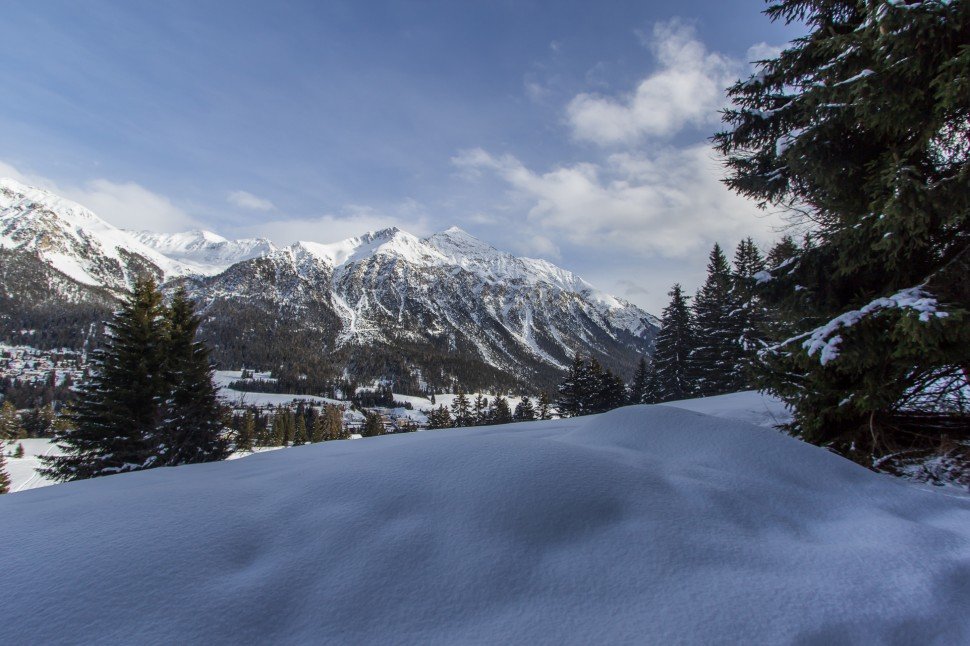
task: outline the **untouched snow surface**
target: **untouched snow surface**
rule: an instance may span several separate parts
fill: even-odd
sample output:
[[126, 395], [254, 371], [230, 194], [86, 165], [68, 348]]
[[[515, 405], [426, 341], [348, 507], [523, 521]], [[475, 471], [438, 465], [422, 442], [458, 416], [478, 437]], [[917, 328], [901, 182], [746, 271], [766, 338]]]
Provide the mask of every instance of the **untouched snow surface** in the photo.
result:
[[970, 500], [921, 491], [768, 429], [667, 406], [640, 406], [579, 419], [410, 434], [312, 445], [221, 463], [152, 470], [0, 496], [0, 550], [8, 621], [0, 622], [0, 643], [576, 643], [931, 643], [970, 643]]

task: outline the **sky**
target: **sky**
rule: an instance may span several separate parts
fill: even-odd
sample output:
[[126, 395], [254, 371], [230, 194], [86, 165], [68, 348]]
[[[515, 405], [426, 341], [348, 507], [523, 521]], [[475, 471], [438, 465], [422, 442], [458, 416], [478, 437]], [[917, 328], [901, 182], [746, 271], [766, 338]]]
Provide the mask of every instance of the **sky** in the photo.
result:
[[703, 280], [706, 258], [714, 241], [729, 250], [748, 234], [766, 246], [780, 235], [784, 220], [731, 193], [719, 181], [726, 174], [708, 139], [719, 127], [718, 110], [728, 104], [723, 89], [801, 33], [798, 27], [768, 22], [760, 0], [602, 1], [372, 1], [177, 2], [141, 1], [45, 2], [3, 2], [0, 42], [4, 101], [0, 101], [0, 174], [52, 189], [81, 203], [119, 227], [170, 232], [202, 227], [228, 237], [264, 236], [284, 245], [297, 240], [334, 241], [391, 225], [422, 236], [456, 225], [503, 250], [551, 261], [659, 315], [674, 281], [693, 292]]

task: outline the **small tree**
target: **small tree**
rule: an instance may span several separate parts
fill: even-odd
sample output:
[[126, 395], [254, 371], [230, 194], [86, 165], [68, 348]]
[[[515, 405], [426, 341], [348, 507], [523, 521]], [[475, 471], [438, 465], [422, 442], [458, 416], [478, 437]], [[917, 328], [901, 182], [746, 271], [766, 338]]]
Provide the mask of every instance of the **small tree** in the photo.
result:
[[14, 458], [23, 458], [25, 454], [25, 450], [22, 443], [18, 443], [13, 455]]
[[663, 311], [661, 319], [661, 328], [655, 341], [653, 395], [660, 402], [677, 400], [689, 397], [693, 389], [690, 370], [690, 353], [694, 346], [694, 336], [693, 323], [687, 303], [679, 284], [675, 284], [669, 294], [671, 301]]
[[512, 413], [506, 398], [500, 395], [495, 398], [489, 417], [491, 424], [507, 424], [513, 421]]
[[729, 391], [737, 360], [737, 340], [733, 338], [729, 323], [731, 314], [735, 309], [731, 300], [731, 275], [728, 263], [719, 245], [715, 244], [710, 254], [705, 282], [694, 299], [693, 312], [694, 343], [689, 356], [689, 372], [694, 394], [702, 397], [724, 393]]
[[538, 402], [537, 417], [541, 420], [548, 420], [552, 418], [551, 403], [548, 394], [543, 391], [540, 395]]
[[471, 405], [461, 388], [459, 388], [456, 399], [453, 402], [451, 408], [452, 423], [454, 427], [461, 427], [470, 425], [472, 421], [471, 412]]
[[17, 439], [23, 435], [23, 429], [20, 418], [15, 407], [10, 402], [6, 401], [0, 407], [0, 442], [6, 440]]
[[0, 494], [5, 494], [9, 492], [11, 484], [11, 479], [6, 469], [6, 458], [3, 452], [3, 443], [0, 441]]
[[638, 366], [630, 386], [628, 399], [630, 404], [643, 404], [647, 402], [648, 383], [650, 372], [646, 358], [641, 356], [638, 363]]
[[380, 414], [376, 412], [367, 412], [365, 415], [365, 422], [361, 432], [362, 437], [373, 437], [383, 435], [385, 431], [384, 423]]
[[525, 396], [516, 407], [514, 413], [514, 419], [517, 421], [531, 421], [536, 419], [536, 412], [533, 404], [531, 400], [528, 396]]
[[488, 399], [479, 393], [474, 400], [473, 408], [474, 422], [476, 426], [480, 426], [486, 424], [489, 404]]

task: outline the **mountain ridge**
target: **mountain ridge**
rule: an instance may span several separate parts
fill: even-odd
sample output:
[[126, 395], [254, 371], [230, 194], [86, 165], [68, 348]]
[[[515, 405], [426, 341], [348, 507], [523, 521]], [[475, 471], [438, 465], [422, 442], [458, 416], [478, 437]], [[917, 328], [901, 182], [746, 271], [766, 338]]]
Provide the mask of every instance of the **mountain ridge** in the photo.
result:
[[[270, 367], [291, 361], [344, 364], [343, 377], [404, 380], [417, 389], [471, 381], [481, 385], [502, 381], [551, 383], [577, 352], [596, 357], [605, 365], [627, 373], [640, 355], [649, 352], [658, 321], [635, 305], [596, 289], [574, 273], [543, 260], [515, 257], [455, 227], [421, 238], [393, 226], [332, 243], [301, 241], [281, 247], [264, 238], [230, 240], [205, 229], [171, 234], [124, 231], [110, 225], [79, 204], [11, 180], [0, 180], [0, 247], [34, 269], [23, 269], [20, 274], [44, 272], [51, 274], [32, 287], [32, 299], [48, 303], [94, 301], [104, 303], [106, 294], [119, 299], [138, 276], [153, 276], [168, 292], [182, 285], [197, 302], [203, 317], [202, 335], [213, 345], [215, 359], [224, 366], [259, 365]], [[0, 298], [17, 300], [18, 280], [0, 277]]]

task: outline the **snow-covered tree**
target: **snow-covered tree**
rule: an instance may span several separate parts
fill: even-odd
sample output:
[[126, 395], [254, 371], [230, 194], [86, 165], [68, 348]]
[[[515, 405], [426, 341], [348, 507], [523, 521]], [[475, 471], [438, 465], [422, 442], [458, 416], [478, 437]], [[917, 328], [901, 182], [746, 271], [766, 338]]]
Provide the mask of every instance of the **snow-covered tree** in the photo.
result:
[[765, 11], [772, 20], [806, 23], [809, 32], [729, 90], [734, 107], [723, 114], [728, 129], [715, 137], [718, 150], [728, 158], [730, 188], [767, 206], [786, 209], [811, 234], [789, 263], [765, 276], [765, 293], [783, 311], [793, 334], [764, 353], [767, 370], [762, 384], [794, 407], [796, 430], [809, 441], [828, 446], [866, 465], [885, 453], [939, 444], [941, 435], [966, 436], [965, 397], [970, 370], [970, 176], [970, 3], [929, 0], [922, 2], [835, 0], [778, 0]]
[[690, 355], [695, 343], [692, 317], [685, 297], [679, 284], [675, 284], [669, 294], [671, 301], [662, 313], [660, 330], [655, 340], [655, 349], [653, 359], [653, 378], [651, 398], [658, 402], [671, 401], [689, 397], [694, 389], [691, 379]]
[[689, 356], [689, 372], [694, 394], [702, 397], [729, 392], [732, 386], [731, 377], [734, 372], [738, 355], [736, 350], [737, 340], [733, 335], [729, 323], [730, 316], [734, 310], [731, 297], [731, 272], [726, 258], [719, 245], [715, 244], [709, 256], [706, 280], [693, 301], [694, 343]]

